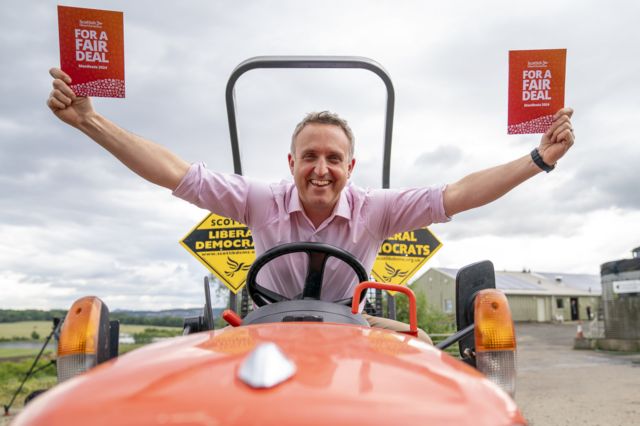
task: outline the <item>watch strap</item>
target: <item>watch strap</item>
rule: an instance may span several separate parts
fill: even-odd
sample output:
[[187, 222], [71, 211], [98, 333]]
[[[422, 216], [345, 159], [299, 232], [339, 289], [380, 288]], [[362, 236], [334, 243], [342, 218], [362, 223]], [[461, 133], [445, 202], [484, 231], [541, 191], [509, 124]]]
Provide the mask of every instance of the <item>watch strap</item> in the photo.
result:
[[545, 163], [540, 154], [537, 148], [534, 148], [531, 152], [531, 157], [533, 161], [539, 168], [547, 173], [555, 169], [555, 164], [553, 165], [549, 165]]

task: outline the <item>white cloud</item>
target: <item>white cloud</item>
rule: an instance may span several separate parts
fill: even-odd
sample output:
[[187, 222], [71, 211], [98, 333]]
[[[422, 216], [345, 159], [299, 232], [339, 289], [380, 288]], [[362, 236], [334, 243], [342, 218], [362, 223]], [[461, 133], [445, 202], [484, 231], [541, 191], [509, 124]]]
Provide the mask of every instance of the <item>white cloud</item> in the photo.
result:
[[[470, 172], [523, 156], [538, 142], [538, 136], [506, 136], [507, 53], [508, 49], [568, 48], [566, 102], [575, 108], [576, 145], [553, 173], [538, 176], [492, 205], [457, 216], [451, 223], [432, 227], [445, 245], [428, 264], [455, 267], [488, 257], [500, 268], [597, 273], [600, 263], [628, 255], [630, 249], [639, 245], [636, 235], [640, 202], [637, 186], [640, 151], [633, 126], [639, 114], [640, 62], [634, 53], [640, 32], [635, 22], [640, 10], [634, 2], [557, 2], [545, 0], [536, 3], [508, 2], [333, 1], [315, 5], [293, 1], [260, 2], [76, 1], [73, 5], [125, 11], [127, 99], [94, 99], [95, 108], [125, 128], [163, 144], [189, 161], [205, 161], [213, 169], [232, 172], [224, 97], [226, 80], [238, 62], [255, 55], [364, 55], [379, 61], [393, 77], [396, 97], [391, 186], [424, 185], [451, 182]], [[206, 214], [139, 179], [80, 133], [61, 124], [44, 105], [51, 83], [46, 71], [58, 61], [56, 1], [24, 2], [11, 0], [0, 18], [0, 53], [5, 60], [0, 65], [4, 78], [0, 82], [0, 188], [0, 307], [65, 307], [88, 291], [102, 295], [111, 308], [154, 309], [202, 305], [202, 276], [208, 272], [176, 243]], [[332, 72], [250, 71], [237, 84], [238, 115], [245, 173], [257, 178], [278, 180], [288, 176], [285, 160], [292, 126], [309, 110], [331, 108], [348, 118], [356, 133], [358, 163], [353, 181], [364, 186], [379, 186], [385, 93], [378, 78], [365, 72]]]

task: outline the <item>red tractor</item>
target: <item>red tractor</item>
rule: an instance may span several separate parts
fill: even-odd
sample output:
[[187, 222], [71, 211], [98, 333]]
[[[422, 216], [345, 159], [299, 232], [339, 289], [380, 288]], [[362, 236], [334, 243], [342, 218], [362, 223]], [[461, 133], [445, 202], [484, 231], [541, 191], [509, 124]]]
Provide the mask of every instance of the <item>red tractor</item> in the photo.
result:
[[[409, 288], [369, 281], [368, 273], [356, 258], [339, 248], [319, 243], [294, 243], [273, 248], [257, 258], [248, 273], [246, 286], [256, 308], [243, 318], [229, 310], [223, 314], [230, 326], [214, 331], [208, 281], [205, 277], [205, 308], [202, 316], [185, 321], [184, 336], [152, 344], [118, 357], [118, 326], [110, 320], [107, 306], [97, 297], [85, 297], [72, 304], [60, 332], [57, 363], [59, 384], [31, 401], [15, 420], [14, 425], [157, 424], [206, 425], [289, 424], [293, 425], [382, 424], [518, 425], [527, 424], [512, 398], [515, 391], [516, 360], [514, 327], [506, 297], [496, 289], [493, 265], [486, 261], [460, 269], [456, 279], [456, 315], [458, 332], [434, 347], [417, 339], [416, 299]], [[370, 59], [347, 57], [274, 57], [249, 59], [236, 68], [226, 89], [235, 171], [241, 174], [232, 87], [241, 73], [254, 68], [365, 68], [381, 76], [388, 89], [383, 186], [388, 185], [391, 131], [393, 111], [393, 87], [385, 71]], [[358, 312], [368, 288], [400, 291], [410, 299], [410, 332], [400, 333], [370, 327]], [[310, 260], [302, 295], [292, 301], [261, 286], [255, 279], [264, 265], [285, 254], [305, 252]], [[332, 303], [320, 300], [324, 265], [330, 256], [349, 264], [360, 282], [351, 298]], [[457, 342], [460, 347], [460, 360], [448, 355], [443, 349]]]

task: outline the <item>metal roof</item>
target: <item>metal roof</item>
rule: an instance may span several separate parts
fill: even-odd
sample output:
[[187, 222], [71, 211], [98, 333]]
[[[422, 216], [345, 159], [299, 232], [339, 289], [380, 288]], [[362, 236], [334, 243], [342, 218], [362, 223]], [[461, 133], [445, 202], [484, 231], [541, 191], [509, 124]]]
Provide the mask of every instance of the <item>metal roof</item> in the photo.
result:
[[585, 291], [590, 293], [601, 294], [601, 279], [599, 275], [581, 274], [547, 273], [549, 272], [538, 272], [537, 274], [546, 278], [561, 286], [565, 286], [571, 288]]
[[[520, 271], [495, 271], [496, 281], [496, 287], [504, 291], [509, 294], [537, 294], [560, 295], [601, 295], [601, 284], [600, 275], [559, 273]], [[455, 279], [458, 269], [454, 268], [432, 268]]]
[[505, 290], [538, 290], [547, 291], [543, 288], [538, 284], [514, 275], [503, 273], [498, 272], [496, 275], [496, 284], [497, 288]]

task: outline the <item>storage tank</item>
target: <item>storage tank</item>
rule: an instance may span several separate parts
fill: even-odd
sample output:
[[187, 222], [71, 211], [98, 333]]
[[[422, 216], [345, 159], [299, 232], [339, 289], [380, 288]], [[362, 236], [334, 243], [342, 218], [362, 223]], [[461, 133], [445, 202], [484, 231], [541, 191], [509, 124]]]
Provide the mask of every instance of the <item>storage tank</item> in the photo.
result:
[[632, 250], [633, 257], [629, 259], [624, 259], [608, 262], [601, 265], [602, 298], [604, 311], [605, 339], [640, 339], [640, 246]]

